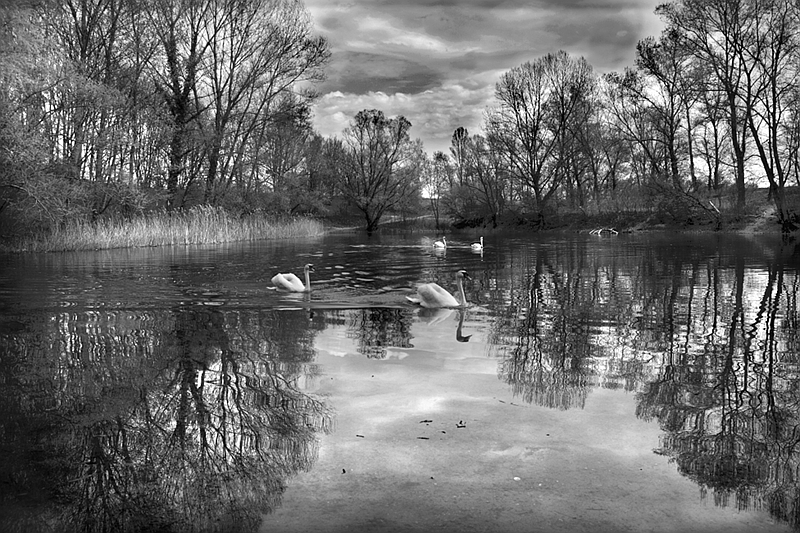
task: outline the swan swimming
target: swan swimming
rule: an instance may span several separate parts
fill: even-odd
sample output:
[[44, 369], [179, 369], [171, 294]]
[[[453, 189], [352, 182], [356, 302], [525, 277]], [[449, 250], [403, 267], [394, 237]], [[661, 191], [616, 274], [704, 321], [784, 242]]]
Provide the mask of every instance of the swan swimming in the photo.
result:
[[463, 286], [463, 278], [471, 279], [465, 270], [458, 270], [455, 275], [461, 300], [460, 302], [446, 290], [436, 283], [429, 283], [421, 285], [417, 288], [417, 297], [406, 297], [408, 301], [422, 306], [426, 308], [459, 307], [466, 307], [467, 302]]
[[438, 240], [434, 241], [433, 246], [435, 248], [446, 248], [447, 246], [446, 238], [443, 236], [441, 240]]
[[483, 243], [483, 237], [481, 235], [480, 239], [480, 242], [475, 242], [471, 243], [470, 248], [474, 251], [482, 251], [484, 246]]
[[295, 292], [306, 292], [311, 290], [310, 277], [309, 273], [315, 271], [313, 264], [307, 264], [304, 266], [305, 286], [303, 283], [294, 273], [279, 273], [272, 277], [271, 281], [277, 288], [288, 291]]

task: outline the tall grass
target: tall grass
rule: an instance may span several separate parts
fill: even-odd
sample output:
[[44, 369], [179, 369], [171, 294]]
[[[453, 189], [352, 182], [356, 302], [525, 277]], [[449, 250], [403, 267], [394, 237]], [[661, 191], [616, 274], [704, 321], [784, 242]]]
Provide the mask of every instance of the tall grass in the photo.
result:
[[251, 215], [240, 218], [231, 215], [223, 209], [203, 206], [181, 213], [160, 212], [131, 219], [111, 219], [94, 222], [77, 221], [65, 224], [60, 228], [47, 234], [25, 239], [6, 249], [10, 251], [31, 251], [40, 252], [49, 251], [86, 250], [172, 245], [204, 244], [263, 239], [280, 239], [322, 235], [325, 231], [321, 222], [311, 219], [297, 219], [277, 220], [261, 215]]

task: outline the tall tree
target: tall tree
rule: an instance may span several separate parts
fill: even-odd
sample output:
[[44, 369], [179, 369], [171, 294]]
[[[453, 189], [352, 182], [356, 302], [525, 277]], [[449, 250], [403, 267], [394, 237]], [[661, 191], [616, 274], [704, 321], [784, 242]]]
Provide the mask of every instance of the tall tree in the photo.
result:
[[468, 178], [465, 182], [470, 194], [476, 203], [480, 214], [490, 219], [493, 227], [497, 226], [498, 216], [503, 212], [510, 201], [511, 184], [501, 156], [487, 140], [482, 135], [474, 135], [467, 141], [468, 161]]
[[605, 103], [610, 136], [624, 140], [631, 164], [631, 173], [639, 186], [658, 179], [666, 174], [665, 165], [666, 158], [663, 152], [664, 144], [656, 126], [657, 121], [652, 110], [643, 99], [642, 95], [645, 91], [645, 79], [636, 71], [627, 68], [623, 74], [609, 73], [604, 75]]
[[451, 139], [450, 153], [453, 159], [456, 171], [455, 174], [457, 178], [458, 185], [463, 185], [466, 162], [467, 157], [466, 154], [469, 135], [467, 128], [459, 127], [454, 132]]
[[753, 65], [744, 61], [744, 51], [751, 45], [752, 29], [755, 22], [752, 10], [753, 0], [676, 0], [658, 7], [656, 11], [667, 22], [667, 28], [676, 32], [681, 46], [709, 68], [725, 97], [731, 144], [735, 157], [735, 179], [737, 208], [743, 211], [746, 200], [745, 177], [746, 173], [747, 143], [750, 136], [748, 126], [753, 109], [753, 88], [751, 84]]
[[433, 214], [436, 228], [439, 229], [442, 200], [449, 187], [452, 174], [452, 168], [450, 164], [448, 156], [440, 151], [436, 151], [430, 161], [426, 159], [425, 166], [425, 170], [423, 174], [424, 185]]
[[199, 112], [195, 105], [194, 95], [196, 91], [203, 59], [215, 36], [208, 31], [213, 19], [213, 3], [209, 0], [151, 0], [142, 4], [160, 46], [159, 52], [153, 55], [150, 72], [154, 78], [157, 91], [163, 99], [169, 114], [171, 130], [169, 142], [166, 188], [168, 209], [180, 208], [182, 203], [178, 195], [181, 178], [192, 180], [197, 177], [186, 162], [191, 151], [200, 149], [193, 127]]
[[209, 47], [202, 61], [203, 75], [199, 80], [197, 109], [204, 109], [209, 116], [207, 120], [201, 122], [207, 160], [204, 201], [213, 203], [221, 177], [228, 178], [221, 187], [230, 184], [231, 170], [242, 147], [258, 131], [263, 118], [273, 111], [281, 112], [281, 96], [298, 82], [318, 80], [322, 77], [321, 67], [329, 57], [327, 43], [323, 38], [312, 35], [310, 18], [301, 3], [278, 0], [214, 0], [210, 16], [210, 22], [205, 31]]
[[421, 165], [424, 158], [419, 144], [411, 141], [408, 132], [412, 124], [403, 116], [387, 118], [381, 110], [361, 110], [343, 133], [346, 163], [341, 169], [340, 187], [343, 194], [364, 216], [368, 233], [374, 232], [385, 213], [402, 202], [408, 196], [419, 193]]
[[38, 230], [63, 222], [65, 218], [84, 213], [82, 203], [69, 201], [84, 196], [74, 181], [59, 178], [78, 176], [64, 149], [72, 136], [65, 125], [71, 122], [67, 118], [75, 106], [63, 104], [82, 78], [70, 67], [67, 48], [59, 43], [45, 18], [47, 11], [43, 2], [20, 2], [0, 8], [0, 213], [7, 214], [8, 232]]
[[681, 152], [681, 145], [685, 146], [691, 142], [681, 143], [679, 137], [682, 129], [689, 129], [690, 125], [686, 119], [686, 111], [690, 106], [689, 101], [691, 97], [686, 80], [689, 56], [680, 45], [675, 32], [664, 32], [659, 40], [649, 37], [639, 42], [637, 46], [636, 65], [653, 83], [640, 86], [632, 85], [631, 88], [641, 87], [639, 98], [646, 102], [653, 113], [654, 120], [667, 161], [668, 179], [674, 189], [681, 190], [683, 186], [681, 178], [684, 156]]
[[800, 41], [797, 36], [800, 26], [800, 6], [795, 2], [784, 0], [757, 0], [753, 15], [756, 19], [753, 29], [752, 45], [743, 50], [743, 61], [755, 63], [753, 80], [754, 110], [748, 117], [748, 124], [765, 174], [768, 180], [770, 193], [783, 231], [787, 232], [795, 230], [798, 214], [791, 212], [785, 198], [785, 189], [789, 176], [787, 172], [791, 159], [787, 144], [783, 139], [792, 128], [784, 126], [793, 119], [792, 108], [796, 106], [795, 91], [800, 75]]
[[52, 2], [45, 5], [48, 12], [46, 23], [48, 31], [64, 50], [65, 60], [63, 74], [70, 79], [69, 88], [60, 92], [58, 106], [62, 111], [60, 122], [63, 133], [59, 151], [65, 163], [69, 164], [74, 177], [85, 176], [97, 180], [101, 176], [91, 174], [94, 169], [87, 165], [87, 159], [95, 144], [91, 142], [91, 137], [99, 134], [107, 117], [105, 111], [108, 105], [104, 100], [110, 97], [109, 91], [115, 71], [118, 42], [118, 30], [122, 7], [120, 3], [113, 0], [67, 0], [63, 2]]
[[730, 142], [729, 132], [726, 126], [727, 123], [723, 92], [716, 88], [712, 82], [705, 85], [704, 90], [700, 91], [698, 104], [699, 110], [695, 119], [695, 129], [699, 131], [699, 148], [698, 153], [699, 157], [705, 160], [707, 168], [707, 179], [706, 188], [710, 191], [719, 189], [722, 184], [722, 175], [723, 167], [729, 165], [727, 154], [732, 153]]
[[569, 132], [568, 127], [573, 117], [581, 108], [581, 103], [593, 86], [593, 70], [583, 58], [577, 59], [570, 57], [564, 50], [514, 68], [505, 74], [497, 84], [495, 94], [499, 106], [487, 113], [487, 131], [492, 143], [504, 157], [508, 170], [518, 182], [533, 193], [533, 208], [542, 222], [549, 199], [556, 193], [563, 179], [561, 168], [564, 163], [558, 156]]

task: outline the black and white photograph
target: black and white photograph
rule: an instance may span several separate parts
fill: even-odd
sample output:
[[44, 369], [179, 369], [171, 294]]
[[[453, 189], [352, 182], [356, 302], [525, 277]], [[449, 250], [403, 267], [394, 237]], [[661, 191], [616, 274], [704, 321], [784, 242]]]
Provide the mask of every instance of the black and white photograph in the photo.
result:
[[796, 0], [0, 0], [0, 533], [800, 533], [800, 3]]

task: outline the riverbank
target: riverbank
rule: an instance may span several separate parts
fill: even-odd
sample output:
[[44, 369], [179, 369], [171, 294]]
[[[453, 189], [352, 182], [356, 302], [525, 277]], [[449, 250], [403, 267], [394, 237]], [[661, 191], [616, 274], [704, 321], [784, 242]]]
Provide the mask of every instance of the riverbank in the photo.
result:
[[[563, 232], [613, 234], [652, 231], [703, 232], [757, 234], [770, 234], [781, 235], [782, 229], [773, 207], [767, 206], [757, 212], [740, 215], [736, 214], [721, 214], [717, 220], [689, 220], [665, 219], [651, 212], [620, 212], [589, 215], [580, 212], [552, 217], [543, 223], [533, 217], [517, 216], [502, 217], [494, 221], [480, 219], [464, 222], [443, 225], [437, 230], [431, 219], [424, 223], [417, 221], [393, 221], [381, 224], [380, 231], [406, 231], [410, 229], [443, 233], [454, 231], [461, 233], [484, 234], [513, 231]], [[798, 231], [791, 234], [798, 235]]]
[[[577, 209], [560, 206], [556, 212], [541, 217], [537, 214], [508, 212], [493, 219], [477, 218], [458, 221], [451, 225], [452, 229], [481, 233], [496, 231], [523, 230], [528, 231], [591, 232], [599, 230], [612, 230], [621, 233], [630, 233], [646, 231], [707, 232], [764, 234], [782, 235], [783, 229], [774, 203], [767, 188], [748, 189], [745, 208], [741, 210], [736, 208], [736, 199], [729, 193], [702, 197], [688, 194], [667, 196], [647, 207], [643, 207], [633, 199], [629, 204], [620, 202], [606, 209]], [[800, 231], [800, 188], [788, 186], [784, 192], [784, 200], [787, 211], [793, 219], [794, 226], [789, 223], [790, 235], [797, 236]]]
[[[236, 216], [220, 208], [199, 207], [180, 213], [157, 212], [130, 219], [106, 219], [95, 222], [78, 221], [64, 224], [53, 232], [8, 239], [0, 243], [0, 253], [73, 251], [179, 245], [192, 245], [267, 239], [287, 239], [321, 235], [334, 231], [359, 231], [363, 229], [363, 219], [355, 217], [351, 219], [281, 218], [259, 214]], [[650, 231], [707, 232], [781, 235], [781, 226], [771, 201], [755, 197], [750, 200], [746, 212], [718, 211], [710, 209], [688, 216], [679, 216], [667, 209], [616, 211], [591, 214], [581, 211], [553, 215], [543, 221], [536, 217], [512, 213], [492, 220], [478, 218], [453, 223], [441, 219], [438, 229], [433, 216], [391, 217], [379, 226], [380, 232], [407, 231], [427, 231], [443, 234], [454, 231], [479, 234], [512, 231], [560, 231], [608, 234]], [[799, 232], [795, 230], [790, 236], [797, 236]]]
[[[723, 211], [709, 210], [691, 213], [681, 212], [677, 213], [668, 209], [613, 211], [591, 214], [580, 211], [555, 215], [547, 218], [543, 221], [531, 216], [508, 216], [494, 221], [476, 220], [454, 225], [455, 229], [476, 231], [483, 230], [516, 230], [589, 232], [630, 233], [647, 231], [704, 232], [762, 234], [782, 235], [782, 228], [774, 204], [770, 201], [753, 199], [743, 213], [729, 208]], [[789, 234], [797, 237], [800, 232], [795, 230]]]

